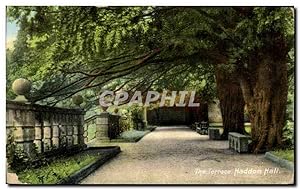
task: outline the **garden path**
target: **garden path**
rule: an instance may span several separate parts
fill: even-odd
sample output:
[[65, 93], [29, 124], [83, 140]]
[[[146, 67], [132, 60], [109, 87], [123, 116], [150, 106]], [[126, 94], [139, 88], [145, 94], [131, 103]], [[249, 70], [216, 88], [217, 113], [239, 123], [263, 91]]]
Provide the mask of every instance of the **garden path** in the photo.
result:
[[150, 133], [137, 143], [118, 143], [122, 151], [118, 156], [109, 161], [86, 178], [82, 180], [81, 184], [225, 184], [278, 184], [276, 183], [288, 184], [293, 182], [293, 172], [278, 166], [267, 160], [261, 155], [238, 154], [228, 149], [228, 141], [210, 141], [207, 136], [200, 135], [185, 126], [177, 126], [175, 127], [159, 127], [154, 131]]

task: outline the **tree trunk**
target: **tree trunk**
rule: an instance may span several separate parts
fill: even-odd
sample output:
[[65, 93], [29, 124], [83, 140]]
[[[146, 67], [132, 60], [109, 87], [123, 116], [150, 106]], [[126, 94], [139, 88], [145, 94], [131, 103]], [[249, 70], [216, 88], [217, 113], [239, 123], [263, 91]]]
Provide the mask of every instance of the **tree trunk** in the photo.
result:
[[222, 139], [228, 139], [228, 132], [237, 132], [243, 134], [245, 133], [244, 124], [244, 109], [245, 103], [243, 97], [242, 91], [239, 83], [237, 75], [235, 72], [231, 73], [224, 71], [217, 65], [215, 76], [216, 74], [217, 94], [220, 101], [220, 105], [223, 123], [223, 128], [224, 130], [221, 136]]
[[284, 126], [287, 97], [288, 88], [287, 67], [287, 52], [285, 48], [286, 47], [281, 38], [275, 37], [274, 40], [274, 46], [263, 49], [265, 50], [254, 54], [249, 61], [247, 70], [240, 75], [240, 80], [244, 98], [249, 112], [251, 127], [251, 134], [252, 138], [251, 149], [254, 153], [258, 153], [268, 151], [274, 148], [282, 145], [282, 130]]

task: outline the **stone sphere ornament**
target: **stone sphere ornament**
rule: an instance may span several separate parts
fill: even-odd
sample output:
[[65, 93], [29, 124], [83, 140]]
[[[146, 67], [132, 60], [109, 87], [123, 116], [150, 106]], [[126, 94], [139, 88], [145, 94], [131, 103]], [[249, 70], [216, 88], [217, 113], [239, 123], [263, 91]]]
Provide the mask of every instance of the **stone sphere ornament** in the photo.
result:
[[83, 97], [80, 95], [74, 95], [72, 98], [73, 103], [77, 106], [81, 106], [79, 105], [83, 103]]
[[29, 93], [31, 89], [31, 84], [28, 80], [23, 78], [18, 78], [20, 79], [16, 79], [13, 83], [12, 86], [12, 90], [13, 90], [15, 94], [20, 95], [24, 95]]
[[29, 94], [29, 93], [31, 89], [31, 82], [26, 79], [22, 78], [18, 78], [20, 79], [17, 79], [13, 82], [12, 87], [13, 92], [18, 96], [15, 99], [15, 101], [22, 102], [26, 102], [28, 101], [25, 96], [25, 95]]

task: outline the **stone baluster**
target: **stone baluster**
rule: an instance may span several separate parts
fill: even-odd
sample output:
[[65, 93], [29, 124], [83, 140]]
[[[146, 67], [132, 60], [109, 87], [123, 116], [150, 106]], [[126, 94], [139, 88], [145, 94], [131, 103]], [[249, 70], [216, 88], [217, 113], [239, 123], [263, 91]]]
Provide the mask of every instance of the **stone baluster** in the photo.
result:
[[78, 117], [75, 113], [74, 115], [71, 115], [71, 121], [73, 129], [73, 137], [72, 135], [73, 139], [73, 145], [77, 145], [78, 143], [78, 126], [77, 126], [79, 118]]
[[[13, 137], [14, 130], [15, 126], [14, 128], [14, 122], [15, 110], [6, 110], [6, 133], [7, 137]], [[8, 141], [10, 140], [14, 140], [12, 139], [7, 138], [6, 141], [6, 143], [13, 143]]]
[[72, 116], [68, 114], [66, 115], [67, 119], [67, 146], [69, 147], [73, 145], [73, 129], [72, 120]]
[[59, 138], [60, 134], [59, 127], [59, 115], [55, 113], [53, 115], [52, 131], [52, 138], [53, 148], [59, 148], [60, 144], [60, 140]]
[[43, 132], [42, 128], [43, 129], [41, 121], [42, 117], [41, 119], [41, 115], [40, 113], [36, 113], [35, 118], [35, 138], [34, 142], [37, 149], [38, 154], [43, 152]]
[[34, 118], [34, 113], [33, 111], [25, 110], [16, 110], [14, 117], [14, 124], [15, 128], [14, 135], [14, 140], [16, 144], [16, 148], [22, 151], [28, 155], [26, 156], [34, 157], [36, 152], [34, 151], [35, 147], [34, 142], [35, 137]]
[[64, 114], [60, 114], [60, 123], [59, 127], [60, 135], [60, 147], [66, 147], [67, 145], [67, 137], [66, 139], [67, 132], [67, 128], [66, 115]]
[[43, 143], [44, 151], [46, 152], [51, 150], [52, 148], [52, 128], [51, 117], [50, 113], [45, 112], [43, 115], [43, 130], [44, 134]]
[[79, 140], [78, 136], [79, 138], [78, 133], [78, 127], [79, 126], [75, 125], [73, 127], [73, 144], [76, 145], [80, 143], [77, 141]]
[[16, 144], [16, 148], [22, 150], [30, 156], [35, 156], [36, 153], [42, 153], [50, 151], [53, 149], [68, 147], [75, 145], [85, 146], [84, 135], [84, 110], [72, 109], [56, 108], [19, 102], [7, 101], [6, 119], [7, 137], [12, 137], [7, 140], [7, 144]]

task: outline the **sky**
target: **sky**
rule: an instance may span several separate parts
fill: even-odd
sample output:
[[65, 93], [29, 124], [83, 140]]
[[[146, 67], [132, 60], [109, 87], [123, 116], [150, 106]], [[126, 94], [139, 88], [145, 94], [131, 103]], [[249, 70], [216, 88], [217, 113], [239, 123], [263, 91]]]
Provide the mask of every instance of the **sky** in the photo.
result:
[[18, 30], [18, 27], [16, 23], [15, 22], [11, 22], [7, 20], [6, 23], [6, 48], [12, 48], [13, 46], [13, 42], [16, 38]]

